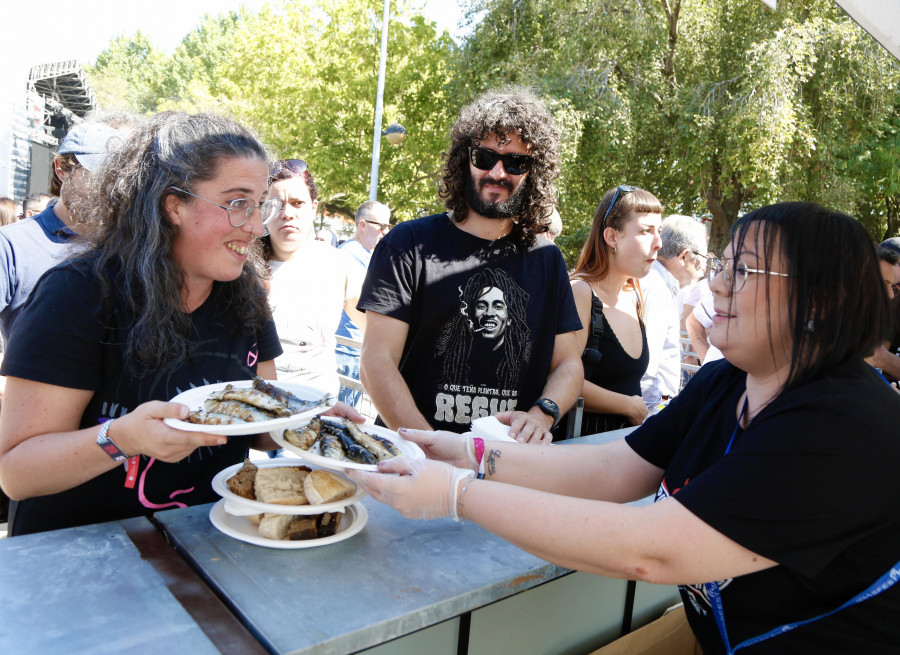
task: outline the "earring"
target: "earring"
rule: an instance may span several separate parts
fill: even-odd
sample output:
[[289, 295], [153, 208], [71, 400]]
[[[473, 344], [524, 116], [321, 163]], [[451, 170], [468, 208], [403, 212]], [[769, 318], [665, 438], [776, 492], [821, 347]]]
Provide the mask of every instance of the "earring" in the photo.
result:
[[615, 246], [614, 246], [612, 250], [613, 254], [615, 255], [617, 252], [617, 250]]
[[806, 333], [813, 333], [815, 330], [815, 323], [813, 319], [809, 319], [806, 324], [805, 329]]

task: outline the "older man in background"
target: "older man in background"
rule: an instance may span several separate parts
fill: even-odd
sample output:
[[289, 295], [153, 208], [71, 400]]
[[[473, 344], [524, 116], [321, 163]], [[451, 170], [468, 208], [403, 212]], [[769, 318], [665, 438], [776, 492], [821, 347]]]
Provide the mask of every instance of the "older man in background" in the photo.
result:
[[[366, 274], [374, 248], [390, 228], [390, 219], [391, 211], [389, 207], [377, 201], [369, 200], [361, 204], [355, 215], [356, 230], [353, 238], [338, 246], [351, 260], [360, 272], [362, 279]], [[336, 346], [336, 352], [339, 374], [359, 381], [360, 357], [360, 350], [340, 343]], [[362, 341], [365, 323], [355, 321], [344, 311], [336, 335], [341, 337]], [[356, 407], [361, 397], [361, 392], [342, 386], [339, 400]]]
[[681, 385], [681, 360], [680, 337], [683, 300], [680, 291], [699, 280], [704, 273], [707, 250], [707, 237], [705, 228], [700, 221], [687, 216], [671, 215], [662, 222], [660, 230], [662, 246], [649, 274], [640, 281], [644, 301], [648, 347], [650, 356], [647, 370], [641, 381], [642, 395], [646, 404], [652, 408], [677, 394]]

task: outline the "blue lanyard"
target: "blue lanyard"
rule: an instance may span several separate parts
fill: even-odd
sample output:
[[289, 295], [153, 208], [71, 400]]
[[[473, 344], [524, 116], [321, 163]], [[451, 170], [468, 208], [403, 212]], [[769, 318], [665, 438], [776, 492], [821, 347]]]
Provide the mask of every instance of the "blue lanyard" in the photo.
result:
[[724, 611], [719, 588], [717, 582], [707, 583], [704, 586], [712, 607], [718, 629], [727, 653], [731, 655], [738, 650], [761, 642], [799, 627], [830, 616], [853, 605], [861, 603], [885, 591], [895, 584], [900, 578], [900, 560], [884, 574], [869, 587], [835, 609], [821, 615], [801, 621], [782, 625], [759, 636], [747, 640], [732, 648], [728, 639], [724, 616]]
[[[728, 638], [720, 590], [717, 582], [705, 583], [704, 587], [712, 608], [717, 627], [724, 645], [727, 655], [731, 655], [738, 650], [761, 642], [799, 627], [830, 616], [846, 608], [867, 600], [883, 592], [895, 584], [900, 578], [900, 560], [892, 568], [869, 587], [852, 598], [834, 610], [812, 618], [797, 622], [782, 625], [761, 635], [744, 641], [732, 649]], [[736, 437], [741, 429], [740, 425], [747, 406], [746, 397], [743, 406], [739, 415], [737, 424], [724, 453], [729, 453]]]

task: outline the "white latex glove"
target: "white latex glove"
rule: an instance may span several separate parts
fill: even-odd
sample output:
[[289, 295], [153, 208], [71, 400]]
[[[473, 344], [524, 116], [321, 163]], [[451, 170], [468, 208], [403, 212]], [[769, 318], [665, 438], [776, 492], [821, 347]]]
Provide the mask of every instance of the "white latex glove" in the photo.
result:
[[379, 464], [379, 472], [367, 472], [354, 469], [346, 470], [345, 474], [367, 491], [373, 498], [398, 510], [407, 518], [420, 519], [431, 519], [449, 517], [459, 520], [457, 509], [458, 496], [463, 485], [476, 476], [473, 471], [456, 468], [446, 463], [423, 459], [410, 460], [402, 457], [388, 460]]
[[417, 444], [421, 447], [429, 459], [445, 462], [459, 468], [467, 468], [477, 472], [478, 465], [475, 456], [475, 451], [471, 436], [463, 435], [447, 431], [427, 431], [404, 428], [400, 428], [398, 432], [401, 437]]

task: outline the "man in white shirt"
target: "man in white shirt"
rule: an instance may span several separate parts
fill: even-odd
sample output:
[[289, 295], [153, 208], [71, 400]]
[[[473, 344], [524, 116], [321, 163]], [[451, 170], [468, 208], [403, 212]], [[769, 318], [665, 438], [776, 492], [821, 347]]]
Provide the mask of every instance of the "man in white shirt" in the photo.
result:
[[650, 357], [647, 370], [641, 381], [642, 395], [649, 408], [678, 394], [681, 384], [680, 327], [681, 312], [677, 300], [680, 290], [697, 281], [703, 274], [707, 249], [707, 239], [705, 227], [696, 219], [687, 216], [671, 215], [662, 222], [660, 232], [662, 246], [649, 274], [640, 281], [644, 304], [648, 346]]
[[[340, 250], [346, 253], [357, 269], [361, 279], [365, 277], [374, 248], [390, 228], [390, 208], [379, 202], [371, 200], [362, 203], [355, 214], [356, 230], [354, 237], [339, 246]], [[359, 380], [360, 350], [341, 344], [335, 346], [339, 374]], [[360, 341], [363, 339], [364, 326], [351, 319], [345, 311], [343, 311], [336, 335]], [[361, 396], [359, 392], [342, 386], [339, 399], [355, 408]]]

